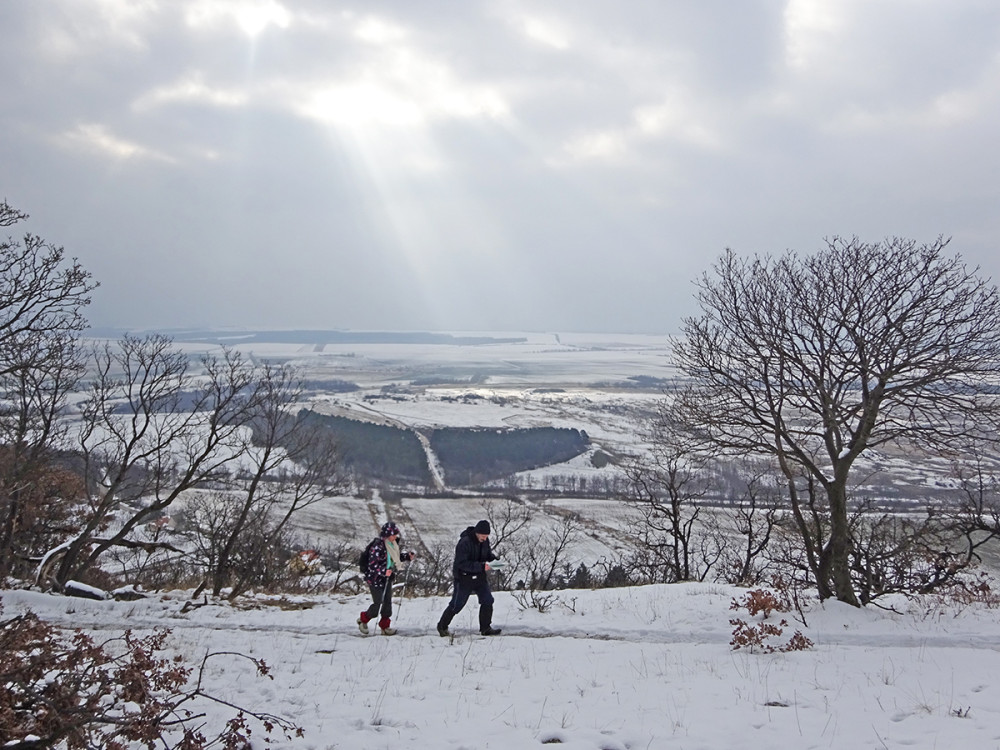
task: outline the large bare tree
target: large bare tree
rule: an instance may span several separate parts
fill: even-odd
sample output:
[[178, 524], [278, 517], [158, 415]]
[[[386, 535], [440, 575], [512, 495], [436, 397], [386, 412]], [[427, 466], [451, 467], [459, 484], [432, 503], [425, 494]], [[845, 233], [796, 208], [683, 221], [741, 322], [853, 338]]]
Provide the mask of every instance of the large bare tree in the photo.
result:
[[214, 595], [229, 585], [235, 598], [255, 582], [264, 562], [274, 568], [276, 540], [286, 535], [293, 514], [331, 494], [340, 485], [335, 447], [314, 426], [291, 411], [303, 391], [294, 368], [250, 361], [235, 349], [201, 357], [198, 367], [164, 335], [154, 334], [143, 337], [130, 336], [95, 347], [94, 374], [87, 397], [82, 401], [76, 444], [88, 486], [82, 526], [63, 546], [52, 550], [39, 570], [40, 582], [61, 589], [93, 568], [106, 552], [125, 549], [151, 553], [173, 545], [142, 535], [147, 523], [175, 510], [175, 504], [196, 490], [208, 490], [200, 516], [212, 521], [198, 532], [207, 536], [207, 555], [194, 557], [206, 567]]
[[[265, 363], [259, 367], [254, 388], [254, 412], [247, 426], [241, 470], [227, 499], [218, 507], [228, 510], [211, 541], [218, 549], [213, 565], [208, 566], [213, 596], [220, 596], [224, 587], [230, 587], [229, 598], [237, 598], [254, 582], [254, 567], [246, 564], [247, 557], [261, 559], [265, 550], [278, 548], [277, 540], [288, 533], [288, 525], [293, 515], [343, 489], [346, 484], [338, 471], [338, 455], [332, 436], [316, 421], [299, 418], [289, 411], [303, 393], [295, 368]], [[251, 552], [239, 562], [240, 547]]]
[[118, 342], [96, 347], [95, 374], [84, 403], [76, 447], [83, 461], [88, 490], [86, 516], [81, 529], [40, 570], [40, 575], [59, 590], [94, 564], [109, 548], [132, 544], [132, 532], [140, 525], [163, 514], [185, 491], [226, 480], [233, 465], [247, 449], [242, 432], [257, 410], [254, 368], [237, 351], [227, 350], [220, 356], [204, 356], [202, 372], [192, 372], [188, 356], [174, 347], [170, 338], [154, 333], [145, 337], [126, 335]]
[[[56, 495], [67, 492], [70, 484], [53, 463], [54, 449], [61, 441], [64, 423], [61, 419], [68, 394], [76, 388], [82, 372], [82, 359], [77, 340], [86, 323], [82, 313], [96, 284], [76, 259], [66, 260], [64, 250], [26, 232], [21, 238], [0, 240], [0, 578], [14, 571], [40, 552], [50, 536], [64, 530], [60, 524], [67, 518]], [[0, 202], [0, 227], [11, 227], [28, 218], [5, 201]]]
[[[994, 392], [1000, 373], [1000, 300], [995, 286], [946, 252], [947, 241], [941, 238], [927, 244], [895, 238], [876, 243], [834, 237], [821, 251], [805, 258], [793, 253], [743, 258], [728, 250], [699, 281], [696, 297], [702, 314], [685, 319], [675, 347], [676, 361], [695, 386], [683, 406], [691, 423], [702, 426], [717, 445], [733, 453], [774, 456], [786, 480], [791, 506], [806, 544], [820, 596], [860, 605], [851, 576], [850, 490], [860, 456], [893, 443], [907, 450], [948, 451], [969, 435], [996, 436], [997, 400]], [[820, 513], [829, 530], [818, 544], [810, 514]]]

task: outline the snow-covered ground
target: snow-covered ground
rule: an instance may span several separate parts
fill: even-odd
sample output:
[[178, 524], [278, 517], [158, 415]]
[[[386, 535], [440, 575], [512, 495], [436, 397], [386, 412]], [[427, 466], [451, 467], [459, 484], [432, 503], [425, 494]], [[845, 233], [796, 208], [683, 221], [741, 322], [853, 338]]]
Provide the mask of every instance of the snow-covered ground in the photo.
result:
[[[267, 342], [260, 335], [250, 341], [233, 330], [225, 341], [255, 361], [268, 360], [293, 365], [306, 383], [318, 384], [300, 406], [323, 412], [414, 428], [435, 427], [527, 427], [550, 426], [585, 430], [596, 449], [614, 456], [643, 453], [646, 449], [643, 437], [648, 418], [664, 393], [663, 386], [677, 379], [669, 335], [547, 332], [451, 332], [456, 340], [493, 338], [497, 343], [482, 344], [403, 343], [323, 342], [320, 332], [303, 333], [303, 343]], [[954, 487], [947, 461], [914, 460], [903, 454], [866, 457], [857, 474], [866, 476], [866, 487], [859, 493], [878, 499], [904, 499], [921, 509]], [[588, 454], [572, 461], [521, 473], [518, 479], [538, 489], [550, 477], [606, 478], [618, 472], [614, 465], [592, 466]], [[217, 345], [186, 341], [179, 335], [174, 345], [192, 356], [221, 351]], [[335, 380], [355, 384], [357, 391], [325, 392], [322, 384]]]
[[[306, 730], [302, 739], [275, 738], [275, 747], [332, 750], [529, 748], [552, 745], [569, 750], [698, 750], [835, 748], [841, 750], [920, 748], [983, 750], [1000, 747], [1000, 617], [997, 609], [897, 598], [889, 602], [897, 611], [876, 607], [856, 609], [833, 602], [807, 602], [804, 625], [788, 613], [788, 625], [773, 644], [782, 645], [798, 629], [816, 644], [810, 650], [768, 654], [732, 650], [730, 617], [759, 621], [729, 607], [745, 590], [708, 583], [621, 589], [562, 591], [546, 612], [520, 608], [510, 593], [498, 593], [494, 624], [504, 629], [501, 637], [485, 638], [475, 633], [475, 600], [453, 621], [453, 639], [439, 637], [433, 629], [446, 598], [401, 599], [393, 622], [401, 631], [394, 637], [360, 635], [354, 622], [367, 600], [361, 596], [253, 597], [237, 605], [211, 604], [183, 612], [187, 592], [163, 593], [138, 602], [89, 601], [22, 591], [1, 591], [5, 618], [30, 608], [47, 621], [109, 637], [128, 627], [141, 634], [158, 627], [171, 628], [170, 649], [197, 663], [208, 652], [234, 651], [265, 659], [275, 679], [257, 678], [250, 663], [229, 656], [212, 659], [205, 679], [208, 692], [236, 704], [285, 716]], [[205, 703], [210, 725], [220, 728], [228, 709]], [[258, 727], [254, 747], [263, 747]]]

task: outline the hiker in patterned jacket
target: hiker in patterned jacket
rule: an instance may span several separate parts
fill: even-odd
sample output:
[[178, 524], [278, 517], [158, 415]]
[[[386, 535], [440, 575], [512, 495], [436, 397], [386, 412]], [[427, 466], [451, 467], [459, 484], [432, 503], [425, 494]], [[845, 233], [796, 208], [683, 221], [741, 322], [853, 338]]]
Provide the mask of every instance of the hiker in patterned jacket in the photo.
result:
[[453, 567], [454, 587], [453, 595], [437, 626], [438, 633], [443, 637], [450, 636], [449, 626], [452, 620], [464, 607], [471, 595], [476, 593], [479, 604], [479, 621], [481, 635], [491, 636], [501, 634], [501, 629], [492, 627], [492, 620], [494, 600], [486, 573], [491, 570], [490, 562], [498, 560], [492, 551], [489, 539], [491, 529], [488, 520], [480, 520], [476, 525], [467, 527], [461, 534], [456, 549]]
[[357, 618], [357, 624], [361, 632], [366, 635], [369, 633], [368, 623], [381, 613], [378, 625], [383, 635], [394, 635], [397, 631], [389, 626], [392, 613], [392, 587], [391, 582], [394, 571], [398, 570], [403, 561], [412, 561], [416, 556], [414, 552], [401, 552], [402, 541], [399, 530], [395, 523], [387, 522], [381, 528], [379, 537], [371, 542], [368, 548], [368, 566], [364, 577], [370, 588], [373, 603]]

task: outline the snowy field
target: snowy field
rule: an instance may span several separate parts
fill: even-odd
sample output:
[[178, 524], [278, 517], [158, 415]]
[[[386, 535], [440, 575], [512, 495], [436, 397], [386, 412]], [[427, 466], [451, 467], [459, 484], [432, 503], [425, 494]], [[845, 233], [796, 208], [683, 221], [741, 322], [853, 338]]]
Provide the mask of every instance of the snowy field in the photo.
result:
[[[501, 636], [486, 639], [475, 633], [475, 601], [453, 621], [451, 639], [438, 637], [433, 627], [447, 600], [441, 597], [397, 600], [397, 637], [361, 636], [354, 623], [366, 600], [359, 596], [253, 597], [238, 606], [210, 604], [182, 613], [186, 592], [168, 593], [137, 602], [89, 601], [21, 591], [1, 592], [5, 618], [29, 608], [51, 622], [108, 638], [129, 627], [140, 635], [158, 627], [171, 628], [170, 649], [197, 663], [209, 652], [234, 651], [265, 659], [275, 679], [257, 678], [249, 662], [226, 656], [209, 660], [207, 692], [241, 706], [284, 716], [306, 730], [303, 738], [274, 737], [274, 747], [319, 750], [435, 750], [518, 749], [551, 746], [573, 750], [731, 750], [735, 748], [871, 750], [986, 750], [1000, 747], [1000, 617], [997, 610], [899, 598], [888, 601], [897, 611], [875, 607], [859, 610], [833, 602], [807, 602], [804, 625], [791, 616], [777, 647], [798, 629], [816, 644], [810, 650], [768, 654], [731, 650], [731, 616], [757, 622], [744, 610], [730, 611], [730, 603], [747, 592], [721, 585], [684, 584], [623, 589], [558, 592], [556, 603], [545, 612], [521, 609], [509, 594], [498, 593], [494, 625], [504, 628]], [[219, 727], [230, 714], [221, 706], [205, 703], [209, 726]], [[253, 747], [264, 747], [258, 726]]]
[[[672, 364], [670, 335], [503, 332], [453, 332], [453, 337], [493, 337], [500, 344], [328, 343], [311, 340], [306, 344], [246, 342], [237, 330], [228, 334], [227, 344], [253, 359], [287, 363], [296, 367], [307, 383], [339, 380], [359, 386], [354, 392], [339, 393], [315, 392], [301, 405], [325, 413], [394, 424], [405, 427], [562, 427], [586, 430], [595, 449], [615, 455], [645, 452], [643, 436], [649, 416], [664, 393], [663, 386], [675, 380], [678, 374]], [[907, 455], [883, 455], [863, 467], [873, 497], [902, 498], [921, 506], [952, 487], [946, 462], [909, 461]], [[586, 477], [615, 472], [614, 466], [597, 469], [588, 463], [589, 454], [576, 460], [520, 475], [540, 487], [547, 476], [571, 474]], [[218, 350], [217, 346], [187, 342], [178, 337], [176, 346], [194, 355]]]
[[[530, 386], [591, 385], [612, 382], [638, 376], [664, 378], [673, 375], [669, 354], [670, 336], [618, 334], [500, 332], [455, 332], [454, 337], [492, 337], [499, 343], [469, 344], [414, 343], [266, 343], [258, 339], [248, 343], [235, 334], [224, 342], [227, 346], [258, 358], [290, 362], [301, 368], [307, 377], [337, 377], [370, 387], [430, 376], [475, 379], [490, 386]], [[216, 351], [218, 346], [186, 341], [178, 334], [174, 341], [179, 347], [193, 354]]]
[[[246, 342], [239, 332], [232, 332], [226, 343], [254, 359], [287, 363], [297, 368], [307, 383], [339, 380], [357, 384], [358, 390], [344, 393], [313, 392], [301, 405], [320, 412], [410, 427], [521, 427], [548, 426], [583, 429], [591, 439], [591, 451], [566, 462], [518, 474], [521, 485], [543, 490], [551, 480], [572, 477], [589, 482], [613, 477], [621, 471], [612, 464], [597, 467], [590, 461], [596, 450], [618, 456], [645, 452], [644, 423], [664, 393], [661, 386], [678, 375], [671, 365], [670, 336], [573, 333], [455, 332], [453, 336], [512, 340], [486, 344], [366, 343], [288, 343]], [[301, 512], [294, 520], [303, 546], [363, 544], [386, 519], [399, 522], [408, 541], [423, 549], [450, 548], [460, 531], [484, 516], [482, 496], [429, 498], [405, 492], [399, 500], [387, 506], [378, 496], [330, 498]], [[582, 533], [570, 546], [567, 563], [592, 565], [601, 558], [614, 559], [637, 521], [636, 511], [616, 501], [581, 498], [553, 498], [532, 503], [536, 534], [557, 526], [567, 511], [578, 515]], [[868, 496], [906, 499], [920, 509], [952, 486], [943, 463], [908, 461], [905, 455], [880, 456], [870, 467]], [[179, 338], [176, 345], [194, 355], [219, 349]]]

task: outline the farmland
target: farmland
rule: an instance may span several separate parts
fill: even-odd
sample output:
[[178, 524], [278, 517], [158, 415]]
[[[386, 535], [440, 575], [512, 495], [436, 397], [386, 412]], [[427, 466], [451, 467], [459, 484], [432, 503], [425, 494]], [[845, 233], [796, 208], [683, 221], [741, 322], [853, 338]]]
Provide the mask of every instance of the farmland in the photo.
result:
[[[568, 514], [581, 525], [573, 546], [573, 560], [589, 562], [614, 556], [640, 520], [637, 511], [600, 488], [616, 487], [622, 457], [645, 452], [644, 424], [678, 375], [671, 365], [669, 336], [590, 334], [490, 333], [444, 336], [341, 336], [319, 332], [267, 336], [266, 332], [176, 336], [175, 344], [194, 355], [215, 350], [222, 342], [254, 359], [290, 364], [300, 372], [307, 387], [298, 408], [422, 433], [448, 428], [560, 428], [584, 431], [591, 441], [586, 451], [570, 460], [517, 473], [492, 491], [472, 490], [440, 472], [438, 486], [361, 486], [349, 496], [329, 498], [299, 513], [296, 522], [304, 543], [319, 545], [364, 539], [386, 517], [401, 523], [412, 544], [426, 550], [452, 545], [459, 531], [485, 514], [484, 505], [510, 495], [531, 506], [535, 530], [555, 529]], [[918, 508], [948, 497], [953, 490], [947, 462], [911, 461], [903, 454], [871, 458], [861, 493], [891, 507]]]

